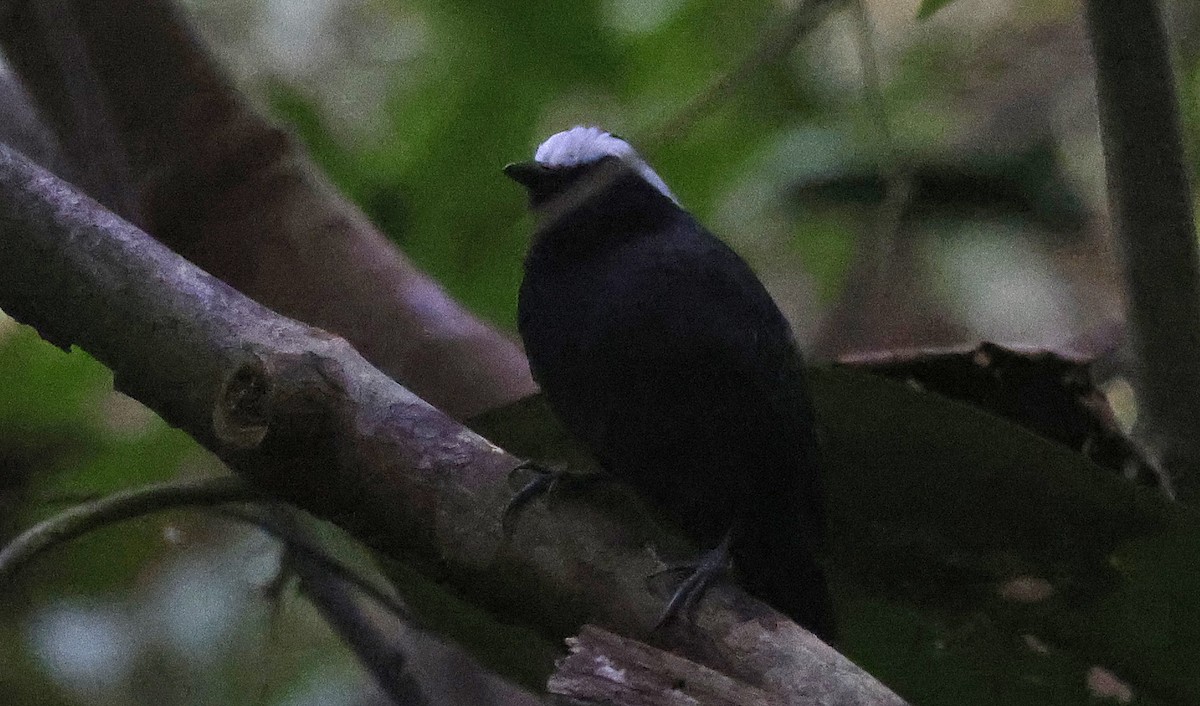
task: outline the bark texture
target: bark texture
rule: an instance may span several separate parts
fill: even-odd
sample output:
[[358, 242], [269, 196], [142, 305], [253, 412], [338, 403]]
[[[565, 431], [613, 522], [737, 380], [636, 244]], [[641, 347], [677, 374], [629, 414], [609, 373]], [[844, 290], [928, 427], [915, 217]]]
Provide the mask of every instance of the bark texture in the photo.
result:
[[[386, 555], [406, 562], [478, 605], [552, 635], [562, 635], [589, 620], [629, 635], [649, 635], [663, 606], [663, 596], [650, 593], [644, 580], [667, 567], [651, 548], [671, 544], [634, 496], [624, 493], [611, 505], [579, 503], [528, 508], [510, 539], [501, 532], [499, 518], [512, 493], [507, 479], [518, 460], [448, 417], [370, 365], [345, 340], [274, 313], [201, 270], [19, 154], [0, 145], [0, 307], [60, 347], [79, 345], [113, 370], [117, 386], [199, 440], [237, 472], [268, 493], [335, 522]], [[657, 640], [710, 667], [772, 693], [783, 702], [838, 704], [902, 703], [884, 687], [813, 636], [730, 585], [712, 588], [698, 605], [693, 622], [655, 636]]]

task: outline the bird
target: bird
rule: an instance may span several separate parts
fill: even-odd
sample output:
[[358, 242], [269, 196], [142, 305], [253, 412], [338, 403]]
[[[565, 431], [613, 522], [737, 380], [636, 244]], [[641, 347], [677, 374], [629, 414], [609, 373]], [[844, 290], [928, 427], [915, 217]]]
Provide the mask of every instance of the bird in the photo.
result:
[[802, 356], [788, 322], [748, 264], [686, 211], [670, 188], [627, 141], [598, 127], [581, 125], [552, 135], [537, 148], [533, 160], [506, 165], [504, 173], [524, 187], [536, 222], [518, 295], [518, 327], [533, 374], [553, 412], [596, 458], [604, 472], [630, 485], [705, 552], [666, 610], [692, 603], [730, 561], [742, 587], [828, 642], [835, 632], [826, 578], [819, 560], [826, 538], [820, 452]]

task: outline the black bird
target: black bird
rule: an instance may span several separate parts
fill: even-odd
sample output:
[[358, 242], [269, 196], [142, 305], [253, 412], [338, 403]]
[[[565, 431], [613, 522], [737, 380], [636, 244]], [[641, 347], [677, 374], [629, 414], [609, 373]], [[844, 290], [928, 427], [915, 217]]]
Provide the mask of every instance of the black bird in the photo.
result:
[[631, 484], [709, 552], [686, 592], [696, 595], [712, 575], [731, 558], [745, 588], [826, 640], [832, 639], [833, 625], [825, 579], [815, 557], [825, 537], [820, 463], [802, 358], [786, 320], [747, 263], [684, 211], [665, 183], [625, 141], [597, 128], [581, 126], [553, 135], [537, 149], [534, 161], [509, 165], [506, 174], [527, 188], [538, 223], [527, 257], [519, 298], [519, 327], [533, 373], [553, 410], [611, 474]]

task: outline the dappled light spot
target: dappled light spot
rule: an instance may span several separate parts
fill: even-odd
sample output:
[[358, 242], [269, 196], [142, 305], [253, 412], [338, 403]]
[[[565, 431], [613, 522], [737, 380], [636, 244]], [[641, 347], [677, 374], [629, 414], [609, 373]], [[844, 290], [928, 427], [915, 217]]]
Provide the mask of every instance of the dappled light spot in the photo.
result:
[[136, 400], [116, 390], [112, 390], [100, 401], [98, 413], [103, 427], [116, 436], [129, 440], [137, 439], [155, 429], [159, 417], [150, 409]]
[[1034, 635], [1030, 634], [1023, 635], [1022, 639], [1027, 648], [1032, 651], [1039, 654], [1047, 654], [1049, 651], [1049, 647], [1041, 639]]
[[1020, 603], [1038, 603], [1050, 598], [1055, 592], [1053, 587], [1046, 579], [1028, 576], [1022, 576], [1010, 580], [1000, 585], [998, 589], [998, 595], [1005, 600]]
[[1093, 666], [1087, 673], [1087, 685], [1089, 693], [1095, 698], [1111, 700], [1123, 704], [1131, 703], [1134, 695], [1130, 686], [1105, 668], [1098, 666]]

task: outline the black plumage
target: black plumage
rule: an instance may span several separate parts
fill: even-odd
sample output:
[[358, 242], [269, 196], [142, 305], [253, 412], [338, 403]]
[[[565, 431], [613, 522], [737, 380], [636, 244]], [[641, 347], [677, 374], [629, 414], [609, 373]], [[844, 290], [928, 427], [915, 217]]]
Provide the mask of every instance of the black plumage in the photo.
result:
[[605, 469], [636, 488], [705, 549], [716, 547], [731, 530], [730, 554], [744, 588], [828, 640], [834, 631], [824, 576], [815, 558], [825, 535], [820, 463], [802, 359], [787, 322], [748, 265], [645, 176], [627, 156], [603, 156], [577, 164], [547, 165], [535, 162], [509, 166], [507, 173], [529, 189], [531, 204], [541, 218], [526, 260], [519, 301], [519, 327], [534, 376], [567, 428], [587, 445]]

